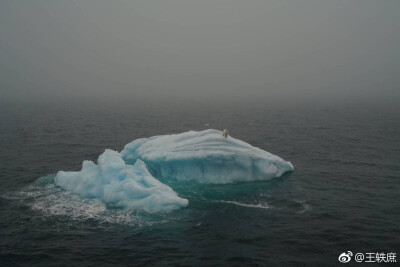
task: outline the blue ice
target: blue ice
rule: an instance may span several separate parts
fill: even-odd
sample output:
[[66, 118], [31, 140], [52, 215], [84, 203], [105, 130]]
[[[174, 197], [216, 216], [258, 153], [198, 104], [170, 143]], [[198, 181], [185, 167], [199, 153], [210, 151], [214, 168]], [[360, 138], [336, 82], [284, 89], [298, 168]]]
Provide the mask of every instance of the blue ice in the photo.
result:
[[181, 198], [168, 186], [155, 179], [148, 171], [144, 162], [138, 159], [133, 165], [127, 165], [121, 157], [120, 153], [107, 149], [98, 159], [98, 165], [91, 161], [84, 161], [82, 165], [82, 170], [75, 172], [66, 172], [62, 171], [58, 172], [55, 178], [55, 183], [67, 190], [77, 194], [85, 198], [99, 198], [106, 203], [112, 206], [132, 209], [143, 210], [149, 212], [169, 212], [184, 207], [188, 206], [188, 200]]

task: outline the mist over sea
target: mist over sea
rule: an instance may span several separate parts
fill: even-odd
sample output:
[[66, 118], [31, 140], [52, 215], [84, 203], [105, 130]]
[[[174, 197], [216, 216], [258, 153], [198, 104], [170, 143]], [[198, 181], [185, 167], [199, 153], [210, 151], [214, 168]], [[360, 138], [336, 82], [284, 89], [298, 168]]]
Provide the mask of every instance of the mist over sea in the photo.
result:
[[[0, 266], [330, 266], [337, 266], [348, 260], [351, 267], [358, 255], [389, 256], [400, 261], [400, 0], [305, 0], [283, 1], [186, 0], [152, 1], [101, 0], [69, 1], [38, 0], [30, 1], [0, 0]], [[228, 130], [230, 136], [276, 155], [294, 166], [294, 170], [270, 181], [224, 184], [210, 184], [217, 179], [224, 181], [265, 180], [261, 174], [274, 175], [279, 171], [266, 153], [260, 160], [259, 150], [226, 140], [216, 130], [176, 138], [155, 138], [143, 145], [137, 154], [136, 141], [126, 155], [107, 151], [100, 168], [87, 162], [83, 177], [69, 172], [80, 171], [85, 160], [96, 162], [106, 149], [120, 151], [135, 139], [207, 129]], [[178, 209], [170, 213], [149, 213], [145, 211], [122, 209], [135, 205]], [[185, 178], [206, 178], [192, 174], [195, 170], [207, 178], [208, 184]], [[124, 165], [141, 158], [136, 167]], [[184, 169], [184, 175], [176, 175], [177, 169]], [[287, 163], [282, 171], [293, 170]], [[186, 179], [179, 182], [169, 175]], [[84, 198], [79, 194], [101, 198]], [[59, 171], [68, 172], [55, 177]]]
[[[0, 266], [23, 265], [27, 266], [124, 265], [251, 265], [333, 266], [339, 264], [338, 257], [342, 252], [400, 252], [399, 210], [400, 174], [400, 114], [398, 109], [372, 106], [284, 107], [259, 104], [229, 105], [208, 103], [163, 105], [144, 103], [139, 105], [111, 106], [58, 105], [53, 103], [37, 105], [0, 105]], [[295, 171], [269, 181], [221, 185], [203, 184], [170, 180], [163, 181], [181, 196], [189, 200], [189, 207], [166, 214], [152, 214], [109, 207], [97, 199], [83, 199], [54, 185], [54, 175], [60, 170], [80, 170], [83, 160], [95, 160], [107, 148], [120, 151], [124, 145], [137, 138], [202, 129], [229, 129], [230, 135], [281, 157], [294, 165]]]

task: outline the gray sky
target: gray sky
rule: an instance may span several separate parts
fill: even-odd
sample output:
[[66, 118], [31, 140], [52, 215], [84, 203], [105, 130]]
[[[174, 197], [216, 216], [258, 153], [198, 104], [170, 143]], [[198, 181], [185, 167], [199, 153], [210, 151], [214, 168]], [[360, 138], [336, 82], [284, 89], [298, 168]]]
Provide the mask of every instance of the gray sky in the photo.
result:
[[0, 0], [0, 93], [3, 101], [67, 100], [72, 101], [141, 101], [145, 99], [209, 99], [220, 98], [241, 100], [254, 99], [268, 103], [291, 103], [365, 101], [387, 102], [400, 101], [400, 0], [359, 0], [225, 1], [212, 0], [208, 1], [119, 1], [85, 0], [81, 1], [27, 0]]

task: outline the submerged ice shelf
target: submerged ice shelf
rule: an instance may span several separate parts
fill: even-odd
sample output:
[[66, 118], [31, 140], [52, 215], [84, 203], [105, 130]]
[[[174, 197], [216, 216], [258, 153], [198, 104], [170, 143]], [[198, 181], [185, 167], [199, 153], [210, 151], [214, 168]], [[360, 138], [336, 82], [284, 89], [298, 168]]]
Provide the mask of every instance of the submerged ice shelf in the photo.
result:
[[191, 131], [179, 134], [156, 136], [149, 138], [138, 139], [126, 145], [121, 153], [111, 150], [107, 150], [99, 157], [97, 165], [91, 161], [83, 161], [82, 170], [75, 172], [58, 172], [55, 178], [55, 183], [65, 189], [86, 198], [99, 198], [109, 205], [131, 209], [139, 209], [151, 212], [168, 212], [188, 205], [188, 200], [179, 197], [172, 189], [155, 178], [174, 178], [178, 180], [194, 180], [201, 183], [207, 183], [222, 184], [238, 182], [261, 181], [268, 180], [279, 176], [288, 171], [293, 171], [293, 165], [277, 156], [229, 136], [225, 139], [219, 130], [206, 130], [198, 132]]

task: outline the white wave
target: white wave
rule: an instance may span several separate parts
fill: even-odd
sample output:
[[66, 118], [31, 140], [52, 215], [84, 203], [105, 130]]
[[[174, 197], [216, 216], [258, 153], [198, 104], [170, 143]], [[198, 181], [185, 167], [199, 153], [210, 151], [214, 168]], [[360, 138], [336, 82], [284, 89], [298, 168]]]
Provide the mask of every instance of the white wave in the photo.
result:
[[308, 204], [304, 203], [302, 203], [303, 208], [304, 209], [299, 212], [300, 214], [305, 213], [312, 211], [312, 206]]
[[78, 195], [72, 193], [61, 189], [53, 184], [44, 185], [36, 182], [16, 192], [12, 192], [1, 196], [11, 200], [19, 201], [22, 204], [30, 207], [33, 211], [38, 212], [37, 218], [41, 220], [46, 218], [50, 219], [59, 216], [69, 218], [64, 222], [73, 221], [82, 221], [93, 220], [100, 224], [108, 223], [113, 224], [118, 224], [141, 227], [151, 225], [160, 221], [152, 220], [139, 213], [124, 209], [107, 208], [106, 204], [99, 199], [95, 198], [83, 198]]
[[235, 205], [243, 207], [252, 208], [268, 209], [271, 207], [267, 205], [259, 203], [260, 204], [247, 204], [235, 201], [230, 201], [220, 200], [218, 201], [214, 201], [217, 202], [226, 203]]

